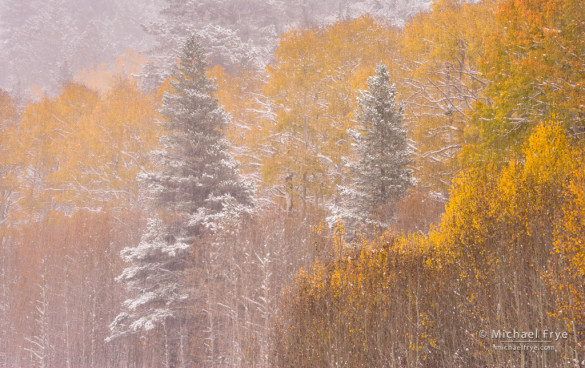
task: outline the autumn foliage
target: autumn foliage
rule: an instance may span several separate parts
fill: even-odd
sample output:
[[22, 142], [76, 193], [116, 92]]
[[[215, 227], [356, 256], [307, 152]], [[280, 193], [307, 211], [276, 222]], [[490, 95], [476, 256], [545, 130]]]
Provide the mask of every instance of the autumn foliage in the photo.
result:
[[[108, 342], [109, 326], [127, 297], [115, 278], [124, 267], [119, 251], [138, 245], [148, 215], [144, 207], [150, 193], [136, 180], [139, 173], [164, 170], [151, 153], [164, 149], [160, 139], [166, 132], [159, 109], [170, 80], [150, 92], [136, 79], [109, 77], [110, 86], [97, 91], [80, 83], [65, 83], [58, 94], [26, 101], [0, 90], [0, 367], [167, 366], [333, 367], [579, 367], [585, 360], [585, 2], [578, 0], [436, 0], [428, 11], [412, 16], [401, 29], [368, 16], [312, 27], [296, 27], [283, 34], [272, 59], [264, 68], [212, 66], [206, 73], [217, 87], [214, 96], [229, 115], [223, 129], [240, 174], [255, 185], [255, 208], [245, 214], [228, 211], [200, 235], [182, 282], [197, 291], [191, 294], [179, 335], [161, 328]], [[353, 181], [349, 162], [360, 162], [349, 132], [357, 123], [358, 99], [379, 64], [386, 65], [402, 112], [413, 184], [401, 198], [378, 204], [377, 213], [392, 214], [390, 223], [364, 233], [345, 234], [346, 226], [331, 214], [341, 201], [341, 188]], [[550, 342], [555, 350], [510, 352], [496, 349], [491, 330], [567, 332], [568, 337]]]
[[[424, 236], [397, 237], [390, 232], [381, 238], [350, 245], [341, 244], [341, 255], [327, 263], [317, 263], [309, 270], [301, 271], [292, 287], [285, 295], [277, 329], [278, 366], [328, 366], [337, 362], [351, 366], [515, 366], [523, 361], [529, 366], [560, 365], [582, 355], [585, 330], [583, 322], [583, 285], [580, 278], [583, 273], [583, 212], [574, 212], [583, 197], [582, 179], [583, 152], [570, 143], [558, 123], [543, 123], [537, 127], [524, 147], [522, 160], [511, 162], [499, 172], [492, 167], [464, 171], [455, 181], [450, 201], [440, 225]], [[500, 330], [511, 326], [521, 331], [547, 330], [568, 331], [571, 340], [556, 343], [556, 352], [526, 355], [494, 351], [490, 341], [478, 335], [479, 331]]]

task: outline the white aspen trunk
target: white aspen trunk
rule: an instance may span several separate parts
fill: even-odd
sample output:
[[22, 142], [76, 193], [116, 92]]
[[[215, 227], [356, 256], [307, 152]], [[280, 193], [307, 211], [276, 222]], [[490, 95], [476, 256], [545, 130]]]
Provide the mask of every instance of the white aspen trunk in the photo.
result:
[[95, 289], [92, 295], [92, 304], [91, 327], [91, 331], [90, 354], [90, 362], [92, 367], [96, 366], [95, 365], [95, 356], [96, 334], [96, 302], [97, 304], [96, 298]]
[[179, 357], [181, 365], [181, 368], [186, 368], [185, 355], [185, 343], [186, 333], [185, 324], [186, 323], [182, 322], [180, 328], [180, 334], [179, 339], [180, 337], [179, 346]]
[[66, 260], [65, 281], [65, 288], [64, 292], [65, 304], [65, 335], [66, 333], [65, 340], [65, 350], [66, 368], [71, 368], [71, 351], [70, 342], [69, 319], [70, 315], [69, 310], [69, 297], [68, 293], [69, 279], [69, 271], [67, 262]]
[[166, 321], [163, 325], [164, 335], [164, 361], [163, 363], [165, 368], [170, 368], [170, 352], [167, 327]]

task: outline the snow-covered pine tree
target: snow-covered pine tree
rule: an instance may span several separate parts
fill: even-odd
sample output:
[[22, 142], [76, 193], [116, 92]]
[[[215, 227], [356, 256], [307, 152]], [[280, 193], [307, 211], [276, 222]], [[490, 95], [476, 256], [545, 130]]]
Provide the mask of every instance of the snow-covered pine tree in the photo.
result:
[[[362, 91], [358, 101], [358, 110], [356, 114], [358, 126], [349, 132], [356, 150], [359, 155], [359, 160], [349, 163], [349, 168], [352, 175], [351, 184], [341, 188], [341, 205], [336, 212], [337, 217], [341, 217], [349, 228], [355, 230], [359, 225], [372, 224], [386, 227], [394, 215], [394, 205], [412, 184], [412, 170], [406, 166], [410, 163], [407, 133], [402, 124], [403, 109], [395, 101], [396, 91], [395, 86], [390, 84], [389, 73], [384, 65], [380, 64], [376, 69], [376, 74], [368, 79], [368, 91]], [[380, 209], [385, 212], [380, 214]]]
[[204, 58], [204, 51], [193, 36], [186, 43], [171, 79], [171, 91], [164, 94], [161, 112], [165, 120], [164, 125], [168, 134], [162, 138], [164, 150], [154, 153], [163, 170], [143, 175], [142, 179], [150, 189], [156, 209], [164, 209], [176, 215], [177, 228], [171, 235], [190, 244], [206, 226], [212, 228], [218, 216], [222, 216], [225, 202], [234, 199], [243, 206], [252, 206], [252, 187], [242, 181], [238, 175], [237, 164], [228, 151], [229, 145], [222, 130], [230, 119], [213, 95], [215, 88], [213, 81], [209, 80], [205, 75], [207, 64]]
[[[164, 149], [152, 153], [160, 171], [140, 174], [140, 178], [149, 197], [152, 216], [138, 246], [124, 249], [120, 254], [128, 266], [116, 280], [126, 285], [130, 296], [123, 304], [125, 311], [118, 316], [110, 326], [112, 334], [109, 340], [129, 334], [146, 331], [162, 326], [167, 330], [168, 323], [173, 321], [173, 327], [183, 324], [185, 306], [189, 299], [190, 289], [186, 282], [186, 272], [190, 266], [194, 246], [205, 231], [214, 231], [214, 225], [225, 213], [226, 204], [230, 203], [231, 212], [235, 202], [241, 212], [252, 208], [252, 187], [239, 179], [236, 163], [228, 151], [228, 143], [221, 129], [228, 121], [228, 116], [212, 96], [215, 86], [205, 75], [206, 65], [201, 47], [195, 39], [191, 38], [185, 44], [176, 67], [172, 74], [170, 91], [164, 95], [161, 113], [165, 119], [162, 123], [166, 129], [166, 135], [160, 139]], [[183, 355], [176, 351], [182, 349], [182, 345], [174, 348], [175, 355]], [[162, 363], [169, 365], [168, 356]], [[165, 351], [169, 351], [165, 339]]]

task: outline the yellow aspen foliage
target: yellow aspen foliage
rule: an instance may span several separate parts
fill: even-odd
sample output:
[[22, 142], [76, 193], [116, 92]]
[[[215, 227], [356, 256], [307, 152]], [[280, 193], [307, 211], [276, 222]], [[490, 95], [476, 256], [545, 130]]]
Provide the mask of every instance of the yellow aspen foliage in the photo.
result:
[[[545, 169], [549, 171], [550, 182], [541, 184], [541, 186], [556, 188], [562, 182], [563, 190], [551, 193], [560, 204], [560, 213], [556, 213], [554, 224], [554, 266], [546, 276], [555, 293], [555, 302], [556, 310], [550, 313], [565, 322], [577, 341], [585, 341], [585, 285], [583, 281], [585, 274], [585, 173], [583, 169], [585, 162], [584, 151], [572, 149], [564, 152], [553, 152], [552, 154], [566, 156], [564, 165], [550, 162]], [[580, 353], [585, 351], [581, 344]]]
[[[585, 291], [582, 280], [585, 273], [585, 177], [583, 173], [583, 151], [569, 140], [560, 122], [546, 122], [538, 125], [523, 147], [523, 154], [502, 169], [493, 164], [464, 170], [455, 180], [447, 208], [440, 224], [427, 235], [416, 235], [396, 239], [390, 234], [345, 251], [341, 258], [334, 258], [324, 267], [319, 264], [318, 275], [303, 274], [296, 285], [285, 296], [277, 331], [278, 346], [286, 346], [287, 353], [278, 358], [293, 365], [332, 365], [342, 361], [351, 366], [417, 366], [458, 365], [452, 358], [456, 356], [470, 366], [543, 365], [563, 366], [565, 357], [581, 356], [585, 322]], [[522, 357], [491, 349], [492, 341], [479, 333], [505, 328], [519, 331], [550, 330], [567, 331], [571, 339], [554, 343], [556, 354], [533, 354]], [[313, 276], [320, 280], [317, 293], [309, 291], [318, 284], [308, 282]], [[328, 331], [313, 333], [308, 326], [320, 326]], [[326, 351], [328, 355], [325, 364], [321, 360]], [[287, 323], [295, 319], [294, 327]], [[310, 325], [303, 324], [309, 318]]]
[[14, 124], [18, 118], [18, 111], [15, 102], [9, 94], [5, 90], [0, 90], [0, 129], [4, 130], [9, 126]]
[[584, 33], [585, 3], [579, 0], [507, 0], [496, 3], [495, 24], [489, 29], [480, 69], [488, 82], [486, 92], [489, 103], [478, 104], [473, 121], [479, 141], [489, 153], [504, 162], [509, 151], [517, 155], [521, 152], [525, 140], [541, 121], [552, 119], [558, 121], [572, 134], [582, 134], [584, 128], [583, 119], [585, 112], [585, 65], [582, 58], [585, 42]]
[[525, 160], [524, 165], [525, 176], [526, 180], [534, 180], [533, 185], [537, 187], [559, 185], [567, 175], [577, 168], [576, 154], [575, 150], [570, 146], [565, 132], [558, 122], [547, 122], [536, 127], [528, 140], [524, 153]]
[[[64, 86], [62, 93], [58, 97], [53, 99], [46, 97], [39, 102], [28, 105], [24, 110], [21, 117], [13, 144], [20, 147], [19, 154], [15, 157], [26, 170], [23, 179], [22, 190], [26, 197], [26, 207], [34, 213], [40, 214], [52, 210], [59, 205], [51, 199], [63, 195], [66, 188], [60, 185], [53, 186], [54, 182], [59, 182], [62, 175], [61, 166], [63, 162], [70, 160], [70, 155], [76, 156], [75, 152], [80, 148], [76, 139], [72, 139], [76, 132], [80, 120], [89, 116], [94, 108], [99, 98], [97, 93], [77, 84], [69, 84]], [[69, 181], [63, 185], [71, 185]]]
[[46, 98], [25, 108], [11, 144], [22, 148], [13, 157], [25, 171], [20, 180], [24, 183], [21, 188], [25, 195], [27, 208], [34, 213], [45, 213], [50, 210], [74, 211], [76, 207], [95, 208], [108, 201], [123, 198], [127, 200], [137, 194], [136, 174], [148, 164], [148, 154], [158, 143], [159, 131], [154, 123], [158, 116], [153, 98], [140, 93], [133, 82], [121, 81], [100, 99], [97, 93], [77, 84], [65, 85], [61, 94], [54, 99]]
[[141, 171], [147, 171], [151, 165], [150, 152], [158, 145], [161, 129], [156, 122], [159, 118], [154, 98], [140, 92], [134, 81], [120, 80], [100, 100], [90, 116], [80, 121], [75, 137], [78, 141], [80, 151], [76, 152], [84, 159], [72, 159], [63, 164], [63, 170], [66, 177], [63, 181], [73, 180], [78, 184], [74, 189], [77, 203], [88, 203], [119, 199], [135, 199], [138, 190], [136, 176]]
[[128, 49], [120, 56], [116, 59], [112, 66], [105, 63], [100, 64], [87, 69], [83, 69], [76, 74], [74, 78], [75, 82], [86, 86], [101, 93], [106, 93], [117, 84], [117, 81], [122, 78], [127, 79], [133, 79], [133, 76], [140, 74], [148, 61], [147, 57], [132, 50]]
[[207, 72], [207, 76], [216, 82], [217, 88], [215, 95], [219, 102], [230, 115], [231, 119], [225, 130], [226, 137], [230, 143], [230, 151], [234, 158], [241, 164], [240, 173], [252, 179], [260, 186], [262, 185], [260, 178], [260, 168], [264, 150], [262, 136], [262, 131], [266, 129], [271, 115], [270, 107], [266, 99], [262, 94], [262, 89], [265, 83], [264, 76], [256, 72], [245, 70], [241, 71], [237, 74], [232, 74], [220, 66], [217, 65]]
[[397, 44], [397, 31], [377, 23], [368, 16], [349, 21], [340, 21], [331, 26], [304, 30], [292, 30], [282, 36], [275, 57], [275, 61], [267, 67], [268, 78], [263, 92], [271, 100], [273, 116], [267, 129], [263, 129], [266, 152], [263, 156], [262, 178], [269, 185], [279, 186], [291, 196], [299, 197], [304, 205], [309, 197], [318, 203], [335, 192], [335, 185], [340, 183], [344, 170], [343, 158], [347, 158], [352, 154], [346, 130], [354, 125], [352, 114], [356, 103], [357, 90], [365, 88], [367, 77], [372, 74], [376, 65], [381, 62], [388, 62], [390, 71], [394, 73], [393, 62]]
[[416, 164], [418, 177], [421, 185], [446, 197], [452, 180], [459, 170], [457, 157], [465, 142], [465, 133], [468, 128], [468, 121], [476, 102], [482, 100], [485, 82], [478, 65], [483, 53], [483, 42], [494, 21], [492, 0], [471, 3], [457, 0], [441, 0], [433, 3], [431, 11], [419, 13], [406, 25], [401, 38], [401, 60], [405, 69], [401, 75], [403, 94], [409, 96], [406, 102], [405, 119], [410, 122], [409, 127], [410, 136], [416, 143], [417, 149]]
[[563, 199], [563, 208], [562, 219], [556, 227], [554, 244], [558, 265], [549, 275], [548, 279], [555, 291], [557, 309], [552, 313], [572, 328], [580, 342], [584, 340], [583, 326], [585, 326], [585, 286], [583, 282], [585, 275], [585, 178], [582, 168], [584, 158], [580, 156], [581, 167], [573, 172], [571, 180]]
[[7, 92], [0, 90], [0, 233], [2, 232], [2, 228], [9, 225], [10, 216], [12, 211], [19, 201], [17, 173], [19, 168], [14, 158], [16, 148], [10, 143], [14, 138], [16, 127], [19, 118], [19, 114], [15, 102]]

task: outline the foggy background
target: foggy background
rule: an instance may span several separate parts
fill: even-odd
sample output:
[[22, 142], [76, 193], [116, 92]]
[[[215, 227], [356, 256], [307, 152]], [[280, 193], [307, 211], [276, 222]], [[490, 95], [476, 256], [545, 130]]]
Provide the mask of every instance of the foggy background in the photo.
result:
[[53, 95], [63, 82], [74, 79], [81, 82], [80, 72], [100, 68], [112, 68], [114, 61], [129, 49], [146, 57], [137, 63], [142, 64], [147, 60], [160, 67], [171, 60], [177, 47], [186, 36], [194, 33], [199, 34], [208, 49], [211, 63], [218, 63], [228, 68], [243, 64], [261, 67], [269, 60], [281, 33], [294, 26], [307, 26], [329, 23], [341, 18], [351, 18], [367, 13], [399, 26], [410, 16], [429, 6], [430, 0], [370, 0], [358, 1], [336, 0], [321, 1], [313, 0], [166, 0], [0, 0], [0, 87], [15, 96], [27, 97], [40, 90]]

